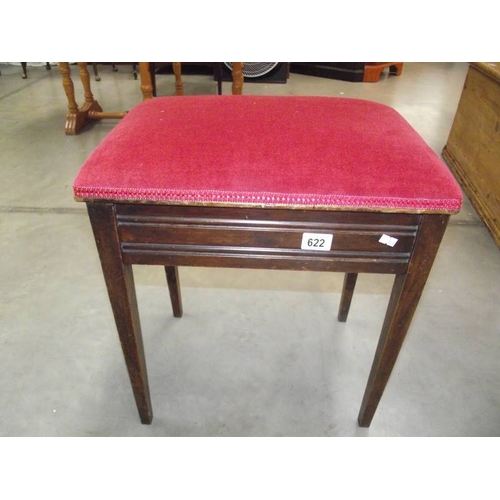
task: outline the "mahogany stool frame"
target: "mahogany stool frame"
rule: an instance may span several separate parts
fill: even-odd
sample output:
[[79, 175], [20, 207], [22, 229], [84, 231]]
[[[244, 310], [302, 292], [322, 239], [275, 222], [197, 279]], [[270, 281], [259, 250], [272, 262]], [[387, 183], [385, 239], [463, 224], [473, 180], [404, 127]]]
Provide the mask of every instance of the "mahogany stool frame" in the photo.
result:
[[[323, 210], [242, 206], [227, 206], [173, 205], [103, 200], [86, 200], [89, 215], [122, 348], [141, 422], [150, 425], [153, 416], [132, 266], [138, 264], [165, 266], [166, 275], [174, 316], [181, 317], [183, 312], [177, 266], [197, 266], [344, 272], [345, 277], [338, 317], [339, 321], [346, 321], [358, 273], [376, 273], [395, 274], [395, 279], [379, 341], [358, 417], [359, 426], [366, 427], [370, 425], [393, 368], [417, 306], [449, 219], [449, 213], [439, 213]], [[333, 234], [332, 250], [321, 252], [301, 249], [301, 239], [304, 232]], [[393, 248], [378, 242], [384, 233], [398, 239], [398, 244]]]

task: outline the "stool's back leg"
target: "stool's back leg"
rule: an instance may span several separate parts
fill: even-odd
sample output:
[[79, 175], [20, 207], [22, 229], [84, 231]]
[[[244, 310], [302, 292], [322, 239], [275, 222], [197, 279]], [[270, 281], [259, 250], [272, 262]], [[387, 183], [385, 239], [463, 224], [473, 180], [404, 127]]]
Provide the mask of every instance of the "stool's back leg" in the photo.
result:
[[173, 313], [174, 317], [180, 318], [183, 315], [182, 304], [178, 271], [178, 266], [165, 266], [165, 271], [169, 290]]
[[421, 221], [408, 267], [407, 272], [396, 276], [375, 356], [358, 418], [359, 425], [367, 428], [370, 424], [396, 361], [429, 274], [447, 224], [449, 215], [423, 215]]
[[346, 273], [344, 279], [342, 294], [338, 314], [338, 321], [342, 322], [346, 322], [350, 307], [353, 295], [354, 290], [358, 275], [357, 273]]
[[115, 210], [113, 204], [99, 203], [88, 203], [87, 207], [102, 266], [104, 276], [124, 356], [141, 422], [145, 424], [151, 423], [153, 417], [143, 345], [134, 282], [131, 265], [126, 265], [122, 262], [120, 243], [117, 230]]

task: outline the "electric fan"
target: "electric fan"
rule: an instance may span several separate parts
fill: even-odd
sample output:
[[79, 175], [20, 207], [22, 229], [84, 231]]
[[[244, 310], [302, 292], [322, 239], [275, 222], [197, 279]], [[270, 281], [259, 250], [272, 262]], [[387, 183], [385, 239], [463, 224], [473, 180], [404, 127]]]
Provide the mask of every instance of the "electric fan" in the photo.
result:
[[[258, 78], [268, 74], [280, 63], [277, 62], [243, 62], [243, 76], [249, 78]], [[232, 67], [233, 63], [229, 62], [224, 62], [224, 64], [228, 69], [232, 71]]]

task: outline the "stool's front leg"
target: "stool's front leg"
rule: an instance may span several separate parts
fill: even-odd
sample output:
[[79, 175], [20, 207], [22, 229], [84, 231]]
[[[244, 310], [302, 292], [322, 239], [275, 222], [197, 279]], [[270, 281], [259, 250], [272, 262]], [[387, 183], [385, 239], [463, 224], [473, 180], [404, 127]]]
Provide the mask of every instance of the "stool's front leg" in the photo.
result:
[[358, 418], [359, 426], [364, 427], [369, 427], [390, 376], [418, 303], [438, 249], [448, 221], [449, 215], [423, 215], [417, 234], [407, 272], [396, 276], [375, 356]]
[[121, 251], [116, 222], [115, 208], [113, 204], [99, 203], [88, 203], [87, 207], [99, 254], [105, 280], [124, 356], [141, 421], [145, 424], [150, 424], [153, 417], [142, 337], [133, 277], [131, 265], [125, 265], [122, 260]]

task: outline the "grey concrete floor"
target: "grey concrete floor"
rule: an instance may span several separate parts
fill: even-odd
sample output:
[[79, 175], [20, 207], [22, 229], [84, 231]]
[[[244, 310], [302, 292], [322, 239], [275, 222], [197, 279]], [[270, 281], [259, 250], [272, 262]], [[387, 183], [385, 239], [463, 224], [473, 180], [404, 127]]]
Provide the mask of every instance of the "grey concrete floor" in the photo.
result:
[[[135, 267], [135, 273], [155, 418], [151, 427], [140, 424], [133, 399], [84, 206], [73, 201], [71, 183], [85, 158], [117, 122], [108, 120], [92, 124], [76, 137], [63, 134], [67, 102], [57, 68], [29, 67], [29, 79], [22, 80], [20, 67], [0, 65], [0, 288], [0, 436], [496, 436], [500, 435], [500, 251], [466, 198], [461, 214], [453, 216], [403, 349], [370, 429], [359, 429], [356, 421], [392, 283], [391, 276], [360, 275], [348, 323], [338, 324], [336, 316], [343, 276], [339, 274], [190, 268], [180, 268], [185, 316], [180, 320], [173, 318], [161, 267]], [[352, 83], [292, 74], [287, 84], [245, 84], [246, 94], [346, 96], [364, 98], [394, 106], [439, 154], [447, 139], [467, 70], [465, 63], [407, 63], [400, 78], [384, 74], [378, 83]], [[128, 110], [141, 100], [140, 88], [129, 67], [121, 65], [117, 73], [102, 65], [100, 82], [92, 82], [93, 94], [107, 112]], [[216, 84], [208, 76], [184, 76], [186, 94], [216, 94]], [[173, 95], [174, 85], [171, 76], [158, 76], [159, 94]], [[84, 101], [76, 70], [72, 71], [79, 103]], [[230, 83], [225, 83], [223, 92], [230, 93]]]

